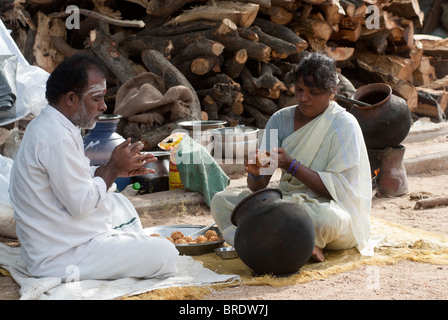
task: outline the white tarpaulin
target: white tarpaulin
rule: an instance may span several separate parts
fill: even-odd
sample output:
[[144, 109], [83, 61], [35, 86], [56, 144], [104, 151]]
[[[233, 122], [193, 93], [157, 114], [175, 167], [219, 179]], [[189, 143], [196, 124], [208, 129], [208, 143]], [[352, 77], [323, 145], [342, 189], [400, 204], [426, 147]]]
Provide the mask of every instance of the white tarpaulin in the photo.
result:
[[14, 116], [2, 117], [0, 112], [0, 126], [7, 125], [20, 119], [31, 113], [38, 115], [42, 109], [46, 106], [47, 102], [45, 96], [46, 81], [47, 81], [49, 75], [46, 71], [39, 67], [30, 65], [23, 56], [13, 39], [11, 37], [3, 22], [0, 19], [0, 55], [17, 55], [17, 61], [16, 90], [17, 95], [16, 106], [16, 112]]

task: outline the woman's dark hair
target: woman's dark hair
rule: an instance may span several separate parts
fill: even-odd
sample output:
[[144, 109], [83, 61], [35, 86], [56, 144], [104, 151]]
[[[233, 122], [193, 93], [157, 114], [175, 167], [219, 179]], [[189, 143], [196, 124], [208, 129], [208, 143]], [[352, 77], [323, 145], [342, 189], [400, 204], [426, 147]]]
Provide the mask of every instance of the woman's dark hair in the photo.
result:
[[91, 55], [83, 54], [76, 54], [62, 61], [54, 70], [49, 77], [46, 84], [46, 98], [51, 105], [56, 104], [61, 96], [71, 90], [81, 97], [82, 92], [87, 88], [88, 82], [88, 70], [93, 69], [101, 73], [106, 79], [108, 71], [106, 67], [101, 60]]
[[339, 81], [338, 78], [335, 61], [323, 53], [317, 52], [313, 52], [305, 55], [294, 68], [294, 69], [288, 72], [287, 79], [292, 83], [296, 83], [299, 78], [303, 78], [304, 84], [309, 87], [314, 87], [326, 92], [329, 92], [336, 88]]

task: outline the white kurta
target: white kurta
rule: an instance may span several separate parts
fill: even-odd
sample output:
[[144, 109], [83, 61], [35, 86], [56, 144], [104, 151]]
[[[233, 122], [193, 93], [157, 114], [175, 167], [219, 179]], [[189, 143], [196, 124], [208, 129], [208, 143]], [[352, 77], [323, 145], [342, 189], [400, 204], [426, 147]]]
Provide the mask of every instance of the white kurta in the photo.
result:
[[[107, 192], [104, 180], [94, 176], [95, 167], [90, 167], [89, 159], [85, 157], [81, 132], [65, 116], [51, 106], [47, 106], [38, 117], [31, 121], [26, 130], [11, 171], [10, 193], [11, 203], [14, 206], [18, 237], [21, 243], [21, 253], [29, 272], [35, 276], [50, 276], [63, 277], [70, 267], [77, 266], [94, 252], [99, 262], [101, 255], [107, 255], [112, 263], [106, 266], [95, 264], [88, 273], [80, 269], [80, 277], [98, 278], [114, 277], [114, 256], [124, 255], [129, 259], [136, 259], [145, 264], [146, 271], [134, 270], [122, 265], [116, 267], [122, 269], [120, 276], [155, 276], [174, 272], [178, 251], [168, 240], [141, 235], [143, 231], [138, 215], [130, 202], [121, 194]], [[127, 245], [105, 248], [104, 252], [98, 251], [101, 244], [117, 238], [117, 233], [139, 233], [139, 236], [127, 241]], [[159, 263], [154, 263], [154, 268], [147, 267], [159, 259], [163, 259], [161, 269]], [[123, 261], [117, 258], [118, 263]]]

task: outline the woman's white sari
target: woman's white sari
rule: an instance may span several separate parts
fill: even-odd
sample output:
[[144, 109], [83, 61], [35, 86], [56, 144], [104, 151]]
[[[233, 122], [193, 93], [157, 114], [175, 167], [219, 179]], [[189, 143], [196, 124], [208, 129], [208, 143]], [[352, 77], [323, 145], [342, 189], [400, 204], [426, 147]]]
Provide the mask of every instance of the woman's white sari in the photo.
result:
[[[288, 154], [297, 159], [303, 165], [317, 172], [334, 200], [330, 200], [315, 193], [300, 181], [284, 171], [279, 186], [284, 199], [290, 199], [304, 206], [312, 218], [316, 228], [316, 240], [315, 245], [321, 248], [342, 249], [356, 246], [362, 255], [373, 255], [373, 246], [369, 245], [370, 231], [369, 219], [371, 207], [372, 189], [369, 160], [362, 133], [357, 120], [336, 103], [332, 102], [325, 112], [283, 140], [282, 146]], [[230, 216], [234, 206], [243, 198], [251, 192], [227, 189], [216, 195], [211, 204], [211, 212], [226, 241], [232, 244], [235, 227], [229, 224]]]
[[309, 213], [315, 215], [315, 219], [319, 219], [319, 211], [328, 205], [330, 210], [338, 211], [342, 210], [350, 215], [351, 228], [360, 252], [364, 254], [372, 254], [373, 248], [367, 245], [370, 237], [370, 226], [369, 222], [371, 207], [372, 187], [369, 161], [361, 130], [356, 119], [333, 101], [322, 115], [318, 117], [286, 138], [283, 142], [282, 146], [288, 154], [297, 159], [305, 166], [317, 172], [334, 200], [330, 200], [316, 194], [299, 180], [284, 172], [279, 187], [285, 197], [290, 196], [293, 200], [307, 207]]

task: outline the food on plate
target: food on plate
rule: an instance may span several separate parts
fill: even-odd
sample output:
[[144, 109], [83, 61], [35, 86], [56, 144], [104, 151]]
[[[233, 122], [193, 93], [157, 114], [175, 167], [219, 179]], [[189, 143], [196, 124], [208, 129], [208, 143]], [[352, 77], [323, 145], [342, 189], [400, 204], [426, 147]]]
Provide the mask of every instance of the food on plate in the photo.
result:
[[204, 235], [200, 235], [195, 239], [197, 244], [202, 243], [208, 242], [208, 240]]
[[175, 240], [176, 240], [180, 239], [184, 237], [183, 233], [180, 231], [175, 231], [171, 233], [171, 237]]
[[209, 239], [213, 237], [218, 237], [218, 235], [216, 231], [212, 230], [207, 230], [205, 234], [205, 236], [208, 240]]
[[[168, 236], [164, 237], [171, 242], [175, 244], [197, 244], [213, 242], [222, 240], [218, 235], [218, 233], [214, 230], [207, 230], [204, 235], [200, 235], [198, 236], [194, 239], [193, 237], [189, 236], [185, 236], [181, 231], [177, 230], [173, 231], [172, 231], [170, 236]], [[158, 233], [153, 233], [149, 235], [155, 237], [159, 237], [162, 236]]]
[[187, 240], [186, 242], [185, 238], [181, 238], [177, 239], [173, 242], [176, 244], [187, 244]]

